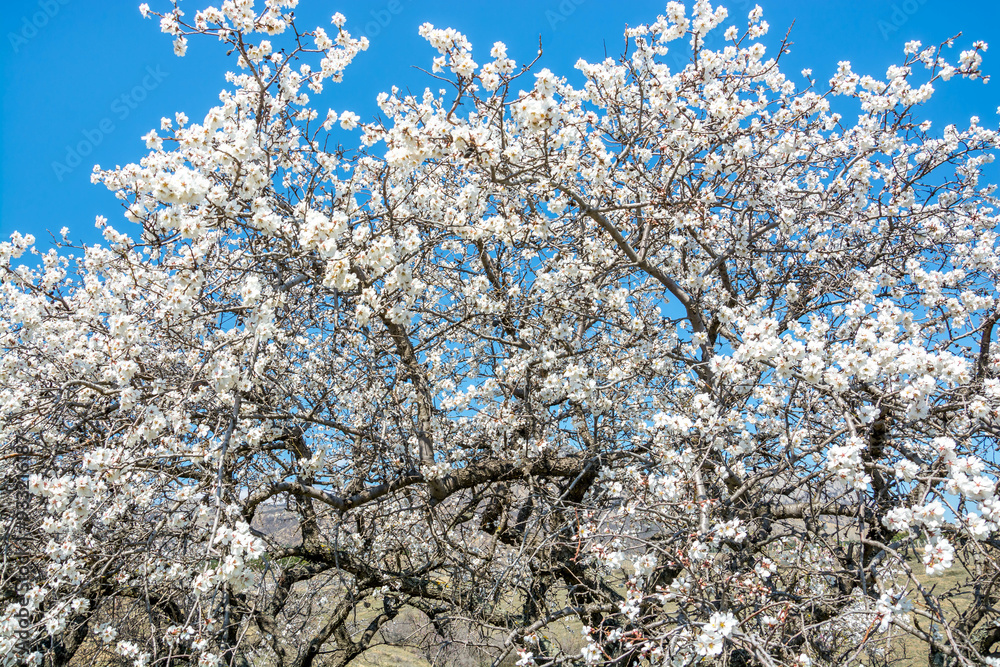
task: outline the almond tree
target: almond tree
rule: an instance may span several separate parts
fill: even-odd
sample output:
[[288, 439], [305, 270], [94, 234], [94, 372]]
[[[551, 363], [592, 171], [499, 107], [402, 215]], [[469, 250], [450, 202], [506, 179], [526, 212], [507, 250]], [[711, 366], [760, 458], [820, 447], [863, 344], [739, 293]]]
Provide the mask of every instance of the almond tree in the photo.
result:
[[[0, 244], [0, 419], [4, 488], [23, 501], [0, 508], [10, 529], [2, 563], [0, 643], [6, 665], [118, 660], [139, 665], [346, 665], [382, 643], [409, 647], [442, 664], [785, 665], [883, 664], [914, 650], [936, 666], [1000, 664], [995, 436], [1000, 418], [1000, 356], [992, 347], [999, 271], [994, 188], [979, 181], [999, 134], [980, 125], [935, 127], [920, 118], [921, 106], [951, 77], [981, 78], [982, 41], [951, 59], [951, 45], [906, 44], [903, 61], [880, 77], [858, 75], [843, 61], [829, 82], [780, 72], [784, 41], [768, 55], [760, 7], [729, 25], [725, 8], [671, 3], [655, 22], [627, 30], [621, 58], [579, 64], [571, 78], [511, 60], [500, 42], [478, 64], [464, 35], [424, 24], [419, 31], [437, 52], [424, 94], [382, 93], [376, 121], [309, 105], [368, 45], [336, 14], [330, 32], [294, 26], [294, 0], [228, 1], [218, 10], [152, 12], [183, 57], [189, 37], [220, 39], [237, 61], [219, 104], [196, 123], [179, 113], [145, 136], [149, 152], [136, 164], [93, 172], [127, 207], [121, 231], [99, 217], [105, 244], [37, 251], [29, 234]], [[294, 518], [293, 535], [263, 528], [275, 515]], [[361, 135], [357, 147], [336, 144], [337, 125]], [[685, 68], [672, 66], [677, 50], [691, 55]]]

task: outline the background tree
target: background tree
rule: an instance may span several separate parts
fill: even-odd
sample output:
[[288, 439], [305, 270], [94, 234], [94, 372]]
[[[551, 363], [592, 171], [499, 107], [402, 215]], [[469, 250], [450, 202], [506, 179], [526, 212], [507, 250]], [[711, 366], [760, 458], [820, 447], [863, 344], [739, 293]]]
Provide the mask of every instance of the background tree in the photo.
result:
[[[907, 43], [904, 61], [880, 78], [856, 75], [845, 61], [830, 82], [788, 79], [758, 40], [769, 30], [758, 8], [726, 29], [725, 9], [672, 3], [654, 23], [629, 29], [621, 59], [578, 64], [585, 85], [514, 63], [499, 42], [480, 66], [462, 34], [424, 24], [419, 31], [438, 52], [431, 74], [446, 91], [380, 95], [381, 119], [361, 126], [357, 114], [316, 111], [308, 102], [365, 47], [335, 14], [331, 32], [295, 28], [289, 0], [273, 0], [258, 14], [248, 2], [156, 16], [182, 56], [191, 36], [217, 36], [238, 61], [227, 90], [199, 123], [179, 113], [145, 136], [149, 153], [138, 163], [93, 174], [126, 203], [131, 236], [98, 219], [108, 245], [48, 250], [37, 269], [18, 262], [34, 240], [17, 234], [0, 246], [2, 471], [7, 489], [30, 493], [30, 503], [0, 509], [13, 529], [2, 568], [4, 661], [65, 665], [88, 643], [134, 664], [346, 665], [382, 642], [425, 648], [430, 659], [451, 663], [804, 665], [888, 661], [917, 642], [934, 665], [999, 664], [996, 453], [1000, 357], [990, 348], [997, 312], [998, 258], [994, 190], [978, 180], [999, 135], [977, 123], [935, 131], [916, 115], [935, 87], [954, 76], [980, 78], [981, 41], [949, 62], [949, 48]], [[363, 134], [358, 148], [333, 147], [328, 132], [335, 123]], [[667, 48], [691, 50], [691, 63], [679, 71], [664, 64]], [[725, 30], [725, 47], [703, 48], [711, 30]], [[293, 530], [267, 530], [279, 516], [294, 516]]]

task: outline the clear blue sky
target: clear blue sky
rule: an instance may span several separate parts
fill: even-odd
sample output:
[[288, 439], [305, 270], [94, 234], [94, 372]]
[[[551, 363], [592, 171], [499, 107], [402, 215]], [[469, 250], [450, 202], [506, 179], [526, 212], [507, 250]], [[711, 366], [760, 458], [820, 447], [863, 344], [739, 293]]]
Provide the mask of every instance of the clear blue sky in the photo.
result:
[[[0, 239], [15, 230], [34, 233], [43, 244], [47, 231], [68, 227], [74, 240], [99, 241], [92, 221], [100, 213], [123, 231], [131, 227], [121, 219], [121, 205], [110, 192], [88, 181], [93, 163], [109, 166], [138, 161], [146, 150], [139, 136], [159, 125], [159, 118], [181, 110], [196, 120], [216, 101], [228, 63], [221, 44], [211, 39], [192, 39], [186, 58], [174, 57], [169, 37], [158, 32], [158, 21], [141, 19], [135, 0], [4, 0], [0, 20], [3, 106], [0, 139]], [[416, 32], [425, 20], [439, 27], [455, 27], [468, 35], [481, 63], [495, 40], [504, 41], [518, 64], [534, 57], [540, 35], [545, 53], [541, 65], [574, 79], [573, 63], [581, 57], [592, 61], [621, 53], [623, 26], [654, 21], [667, 2], [581, 0], [449, 1], [399, 0], [396, 15], [388, 11], [390, 0], [301, 0], [296, 13], [305, 30], [319, 24], [329, 29], [329, 18], [336, 10], [346, 14], [351, 34], [368, 33], [372, 46], [349, 67], [343, 84], [329, 86], [316, 107], [355, 111], [368, 121], [376, 111], [374, 96], [394, 85], [415, 90], [438, 85], [412, 66], [428, 67], [435, 52]], [[956, 80], [940, 87], [927, 112], [939, 131], [948, 121], [963, 124], [976, 113], [987, 126], [996, 127], [1000, 92], [1000, 11], [996, 0], [894, 0], [758, 0], [771, 27], [769, 46], [792, 26], [793, 47], [784, 69], [790, 76], [809, 66], [820, 81], [828, 80], [839, 60], [851, 60], [856, 72], [882, 76], [888, 64], [902, 60], [902, 44], [911, 38], [934, 44], [963, 31], [953, 57], [976, 38], [992, 42], [983, 69], [996, 78], [990, 85]], [[745, 24], [745, 15], [755, 2], [730, 0], [730, 23]], [[69, 152], [82, 142], [94, 149], [77, 164]], [[210, 1], [180, 2], [190, 18]], [[164, 0], [148, 0], [152, 8], [163, 11], [171, 6]], [[357, 136], [345, 134], [345, 144]]]

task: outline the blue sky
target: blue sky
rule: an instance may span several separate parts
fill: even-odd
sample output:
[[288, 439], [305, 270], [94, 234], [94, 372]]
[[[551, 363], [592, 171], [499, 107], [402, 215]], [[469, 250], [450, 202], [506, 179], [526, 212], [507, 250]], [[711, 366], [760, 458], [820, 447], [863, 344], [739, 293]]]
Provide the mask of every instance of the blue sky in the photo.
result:
[[[88, 180], [93, 163], [109, 166], [138, 161], [146, 151], [140, 136], [177, 110], [199, 119], [217, 101], [229, 63], [221, 44], [211, 39], [192, 39], [186, 58], [174, 57], [169, 37], [158, 32], [158, 21], [141, 19], [137, 0], [4, 0], [0, 21], [3, 110], [0, 126], [0, 239], [16, 230], [33, 233], [43, 245], [47, 232], [69, 227], [72, 240], [98, 242], [93, 217], [103, 215], [125, 232], [131, 226], [121, 218], [121, 203], [108, 191]], [[579, 57], [592, 61], [621, 53], [623, 26], [654, 21], [667, 2], [581, 0], [449, 1], [395, 0], [302, 0], [296, 14], [303, 29], [328, 24], [335, 10], [346, 14], [351, 34], [367, 33], [372, 46], [350, 66], [342, 84], [329, 86], [316, 108], [350, 109], [368, 121], [376, 111], [374, 96], [394, 85], [415, 90], [440, 86], [413, 66], [428, 67], [435, 51], [416, 33], [424, 21], [465, 32], [482, 62], [494, 41], [504, 41], [518, 64], [533, 58], [541, 36], [544, 52], [540, 65], [575, 80], [573, 65]], [[1000, 34], [1000, 9], [994, 0], [968, 0], [957, 4], [943, 0], [756, 0], [730, 0], [730, 23], [745, 24], [746, 12], [759, 2], [771, 27], [771, 45], [794, 23], [785, 69], [789, 75], [809, 66], [820, 81], [828, 80], [839, 60], [852, 60], [855, 72], [882, 76], [888, 64], [902, 60], [902, 43], [913, 38], [935, 44], [963, 31], [952, 56], [978, 38], [989, 42]], [[954, 80], [941, 87], [926, 111], [938, 131], [947, 123], [965, 124], [974, 113], [988, 126], [995, 127], [1000, 96], [1000, 78], [989, 84]], [[1000, 41], [986, 55], [984, 71], [1000, 74]], [[189, 16], [210, 2], [181, 1]], [[170, 9], [165, 0], [148, 0], [154, 10]], [[357, 134], [343, 133], [344, 144], [353, 144]]]

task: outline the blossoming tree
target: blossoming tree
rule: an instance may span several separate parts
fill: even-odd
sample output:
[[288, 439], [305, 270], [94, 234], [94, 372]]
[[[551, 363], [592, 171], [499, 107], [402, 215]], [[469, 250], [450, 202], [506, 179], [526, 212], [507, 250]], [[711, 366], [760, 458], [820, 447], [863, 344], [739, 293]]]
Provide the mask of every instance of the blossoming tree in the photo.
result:
[[[980, 78], [981, 41], [949, 60], [951, 45], [906, 44], [902, 62], [879, 77], [857, 75], [845, 61], [828, 82], [780, 72], [784, 43], [768, 56], [760, 8], [735, 21], [703, 0], [690, 10], [672, 1], [654, 23], [628, 29], [622, 58], [577, 65], [579, 83], [509, 59], [501, 42], [480, 58], [460, 32], [423, 25], [442, 92], [380, 94], [381, 120], [361, 125], [358, 114], [314, 109], [309, 102], [366, 47], [337, 13], [330, 32], [293, 25], [294, 0], [227, 0], [220, 9], [156, 14], [182, 56], [189, 38], [217, 37], [237, 60], [219, 103], [195, 123], [179, 113], [145, 136], [149, 153], [136, 164], [93, 172], [127, 207], [123, 232], [98, 218], [106, 244], [39, 251], [18, 233], [0, 246], [0, 470], [6, 491], [26, 501], [0, 508], [9, 529], [1, 570], [0, 646], [5, 662], [62, 665], [96, 650], [139, 665], [346, 665], [383, 643], [409, 646], [444, 664], [846, 665], [923, 652], [934, 666], [1000, 664], [1000, 509], [994, 439], [1000, 426], [1000, 354], [991, 343], [999, 313], [996, 198], [979, 175], [999, 134], [980, 125], [935, 127], [919, 117], [921, 105], [952, 77]], [[358, 147], [332, 146], [334, 123], [361, 134]], [[265, 516], [291, 519], [290, 534], [265, 529]], [[685, 68], [666, 64], [667, 49], [691, 54]]]

